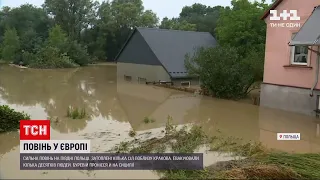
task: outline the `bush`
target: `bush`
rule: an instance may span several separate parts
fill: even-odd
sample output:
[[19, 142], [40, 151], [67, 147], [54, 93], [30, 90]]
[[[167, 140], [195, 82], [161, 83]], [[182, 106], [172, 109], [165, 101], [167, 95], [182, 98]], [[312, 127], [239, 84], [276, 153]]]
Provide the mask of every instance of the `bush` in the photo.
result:
[[264, 64], [264, 55], [265, 57], [264, 45], [261, 49], [260, 47], [261, 50], [256, 51], [254, 50], [250, 51], [244, 60], [244, 64], [245, 63], [252, 68], [252, 74], [253, 72], [255, 79], [255, 81], [261, 81], [263, 80]]
[[28, 65], [37, 58], [35, 54], [25, 51], [23, 51], [22, 54], [21, 58], [22, 64], [23, 66], [27, 66]]
[[70, 68], [78, 66], [65, 54], [60, 54], [60, 52], [58, 48], [48, 46], [43, 48], [37, 53], [37, 57], [31, 61], [29, 66], [33, 68], [41, 68], [45, 69], [60, 68]]
[[81, 66], [84, 66], [90, 63], [90, 58], [87, 52], [87, 49], [80, 44], [75, 41], [71, 41], [73, 42], [69, 42], [68, 46], [67, 51], [68, 56], [76, 63]]
[[209, 91], [210, 94], [216, 97], [222, 98], [233, 99], [237, 99], [242, 98], [248, 94], [248, 90], [255, 81], [255, 76], [253, 72], [252, 67], [243, 61], [241, 59], [236, 49], [231, 47], [223, 47], [219, 46], [219, 47], [205, 49], [203, 48], [199, 49], [195, 55], [191, 57], [188, 54], [186, 57], [186, 67], [190, 75], [198, 75], [202, 83], [203, 88]]
[[13, 131], [19, 129], [20, 120], [29, 120], [30, 118], [30, 116], [22, 112], [17, 112], [7, 106], [3, 105], [1, 106], [0, 107], [0, 133], [11, 131]]

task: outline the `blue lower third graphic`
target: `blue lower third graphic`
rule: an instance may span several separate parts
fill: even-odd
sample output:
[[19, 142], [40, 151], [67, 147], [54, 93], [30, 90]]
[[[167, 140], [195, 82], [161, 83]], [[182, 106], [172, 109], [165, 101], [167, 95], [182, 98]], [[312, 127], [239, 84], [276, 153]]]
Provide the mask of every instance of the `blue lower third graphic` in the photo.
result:
[[63, 154], [59, 153], [53, 154], [33, 154], [20, 153], [20, 169], [23, 170], [175, 170], [179, 169], [190, 170], [198, 170], [203, 169], [203, 153], [190, 153], [186, 154], [174, 153], [148, 154], [122, 154], [100, 153], [69, 154]]

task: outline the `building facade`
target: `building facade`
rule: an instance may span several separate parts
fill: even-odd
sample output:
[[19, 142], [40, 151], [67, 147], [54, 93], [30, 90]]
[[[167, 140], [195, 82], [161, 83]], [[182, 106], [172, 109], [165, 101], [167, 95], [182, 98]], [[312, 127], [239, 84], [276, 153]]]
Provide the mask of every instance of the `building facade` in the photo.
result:
[[[320, 0], [311, 0], [307, 1], [295, 0], [277, 0], [271, 8], [270, 10], [277, 10], [278, 18], [283, 11], [297, 10], [297, 15], [301, 20], [290, 20], [290, 18], [284, 20], [280, 17], [281, 20], [274, 20], [270, 11], [266, 12], [262, 18], [267, 23], [264, 75], [263, 83], [261, 89], [261, 106], [263, 106], [301, 113], [310, 115], [314, 115], [315, 112], [313, 111], [317, 109], [317, 95], [320, 95], [320, 83], [318, 83], [317, 62], [317, 53], [313, 52], [318, 50], [318, 46], [310, 46], [306, 45], [302, 46], [289, 46], [289, 43], [301, 29], [314, 11], [316, 6], [320, 5]], [[319, 33], [320, 36], [320, 29], [318, 29]]]
[[122, 49], [116, 57], [118, 78], [129, 81], [145, 83], [146, 82], [157, 82], [162, 81], [167, 82], [171, 82], [176, 86], [188, 86], [199, 85], [199, 79], [196, 77], [189, 76], [185, 67], [185, 57], [187, 54], [192, 55], [196, 52], [197, 48], [204, 47], [214, 47], [217, 43], [213, 36], [207, 32], [200, 32], [184, 31], [149, 28], [136, 28], [130, 36]]

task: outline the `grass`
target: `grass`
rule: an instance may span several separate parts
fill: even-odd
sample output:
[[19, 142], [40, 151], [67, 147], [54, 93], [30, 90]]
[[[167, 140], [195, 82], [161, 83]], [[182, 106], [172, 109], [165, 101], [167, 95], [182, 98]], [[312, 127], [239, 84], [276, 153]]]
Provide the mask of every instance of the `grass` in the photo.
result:
[[129, 136], [131, 137], [135, 137], [136, 135], [136, 131], [134, 131], [133, 129], [129, 131]]
[[70, 106], [69, 108], [68, 106], [67, 113], [67, 117], [74, 119], [82, 119], [86, 117], [87, 116], [86, 111], [84, 108], [80, 109], [76, 108], [74, 108]]
[[5, 61], [0, 59], [0, 64], [9, 64], [9, 63]]
[[143, 122], [146, 124], [153, 123], [156, 121], [154, 119], [147, 117], [146, 116], [143, 120]]
[[207, 136], [199, 126], [194, 126], [190, 128], [186, 127], [179, 129], [175, 126], [172, 125], [172, 118], [168, 117], [167, 123], [165, 129], [165, 136], [161, 138], [155, 138], [144, 141], [136, 139], [132, 141], [119, 143], [121, 144], [113, 149], [118, 153], [159, 153], [164, 152], [169, 149], [171, 152], [180, 153], [191, 153], [198, 149], [201, 145], [205, 145], [210, 148], [210, 151], [226, 152], [230, 152], [238, 156], [246, 157], [245, 159], [220, 162], [212, 165], [201, 170], [166, 170], [156, 171], [161, 177], [161, 179], [304, 179], [320, 179], [320, 154], [291, 154], [277, 151], [265, 148], [261, 143], [253, 142], [243, 142], [242, 139], [237, 138], [220, 136], [211, 137]]
[[280, 166], [288, 167], [292, 169], [292, 170], [296, 172], [304, 178], [311, 179], [320, 179], [320, 153], [316, 154], [311, 153], [303, 154], [298, 154], [278, 153], [271, 153], [266, 156], [262, 156], [259, 160], [267, 164], [274, 164]]

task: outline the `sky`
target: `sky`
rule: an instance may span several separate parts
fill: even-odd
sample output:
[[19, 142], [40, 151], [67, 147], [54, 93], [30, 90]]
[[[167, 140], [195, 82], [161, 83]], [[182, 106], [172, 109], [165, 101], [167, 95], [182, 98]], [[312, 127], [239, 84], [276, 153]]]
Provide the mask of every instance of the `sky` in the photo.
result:
[[[188, 6], [193, 4], [195, 3], [199, 3], [204, 4], [210, 6], [215, 6], [219, 5], [224, 6], [230, 6], [230, 4], [231, 0], [142, 0], [144, 4], [145, 10], [150, 9], [154, 11], [158, 16], [161, 19], [165, 17], [169, 17], [170, 18], [179, 16], [179, 14], [184, 6]], [[1, 6], [17, 7], [21, 5], [26, 3], [33, 4], [37, 6], [39, 6], [44, 3], [44, 0], [0, 0], [1, 2]], [[101, 2], [104, 0], [97, 0]]]
[[[158, 17], [161, 19], [165, 17], [169, 17], [170, 18], [174, 17], [178, 17], [181, 10], [184, 6], [188, 6], [193, 4], [195, 3], [199, 3], [204, 4], [208, 6], [215, 6], [219, 5], [224, 6], [230, 6], [231, 4], [230, 5], [231, 0], [143, 0], [145, 9], [150, 9], [157, 13]], [[27, 3], [39, 6], [43, 4], [44, 0], [0, 0], [2, 6], [17, 7], [23, 4]], [[104, 0], [97, 0], [101, 2]], [[268, 2], [270, 1], [272, 0], [268, 0]]]

